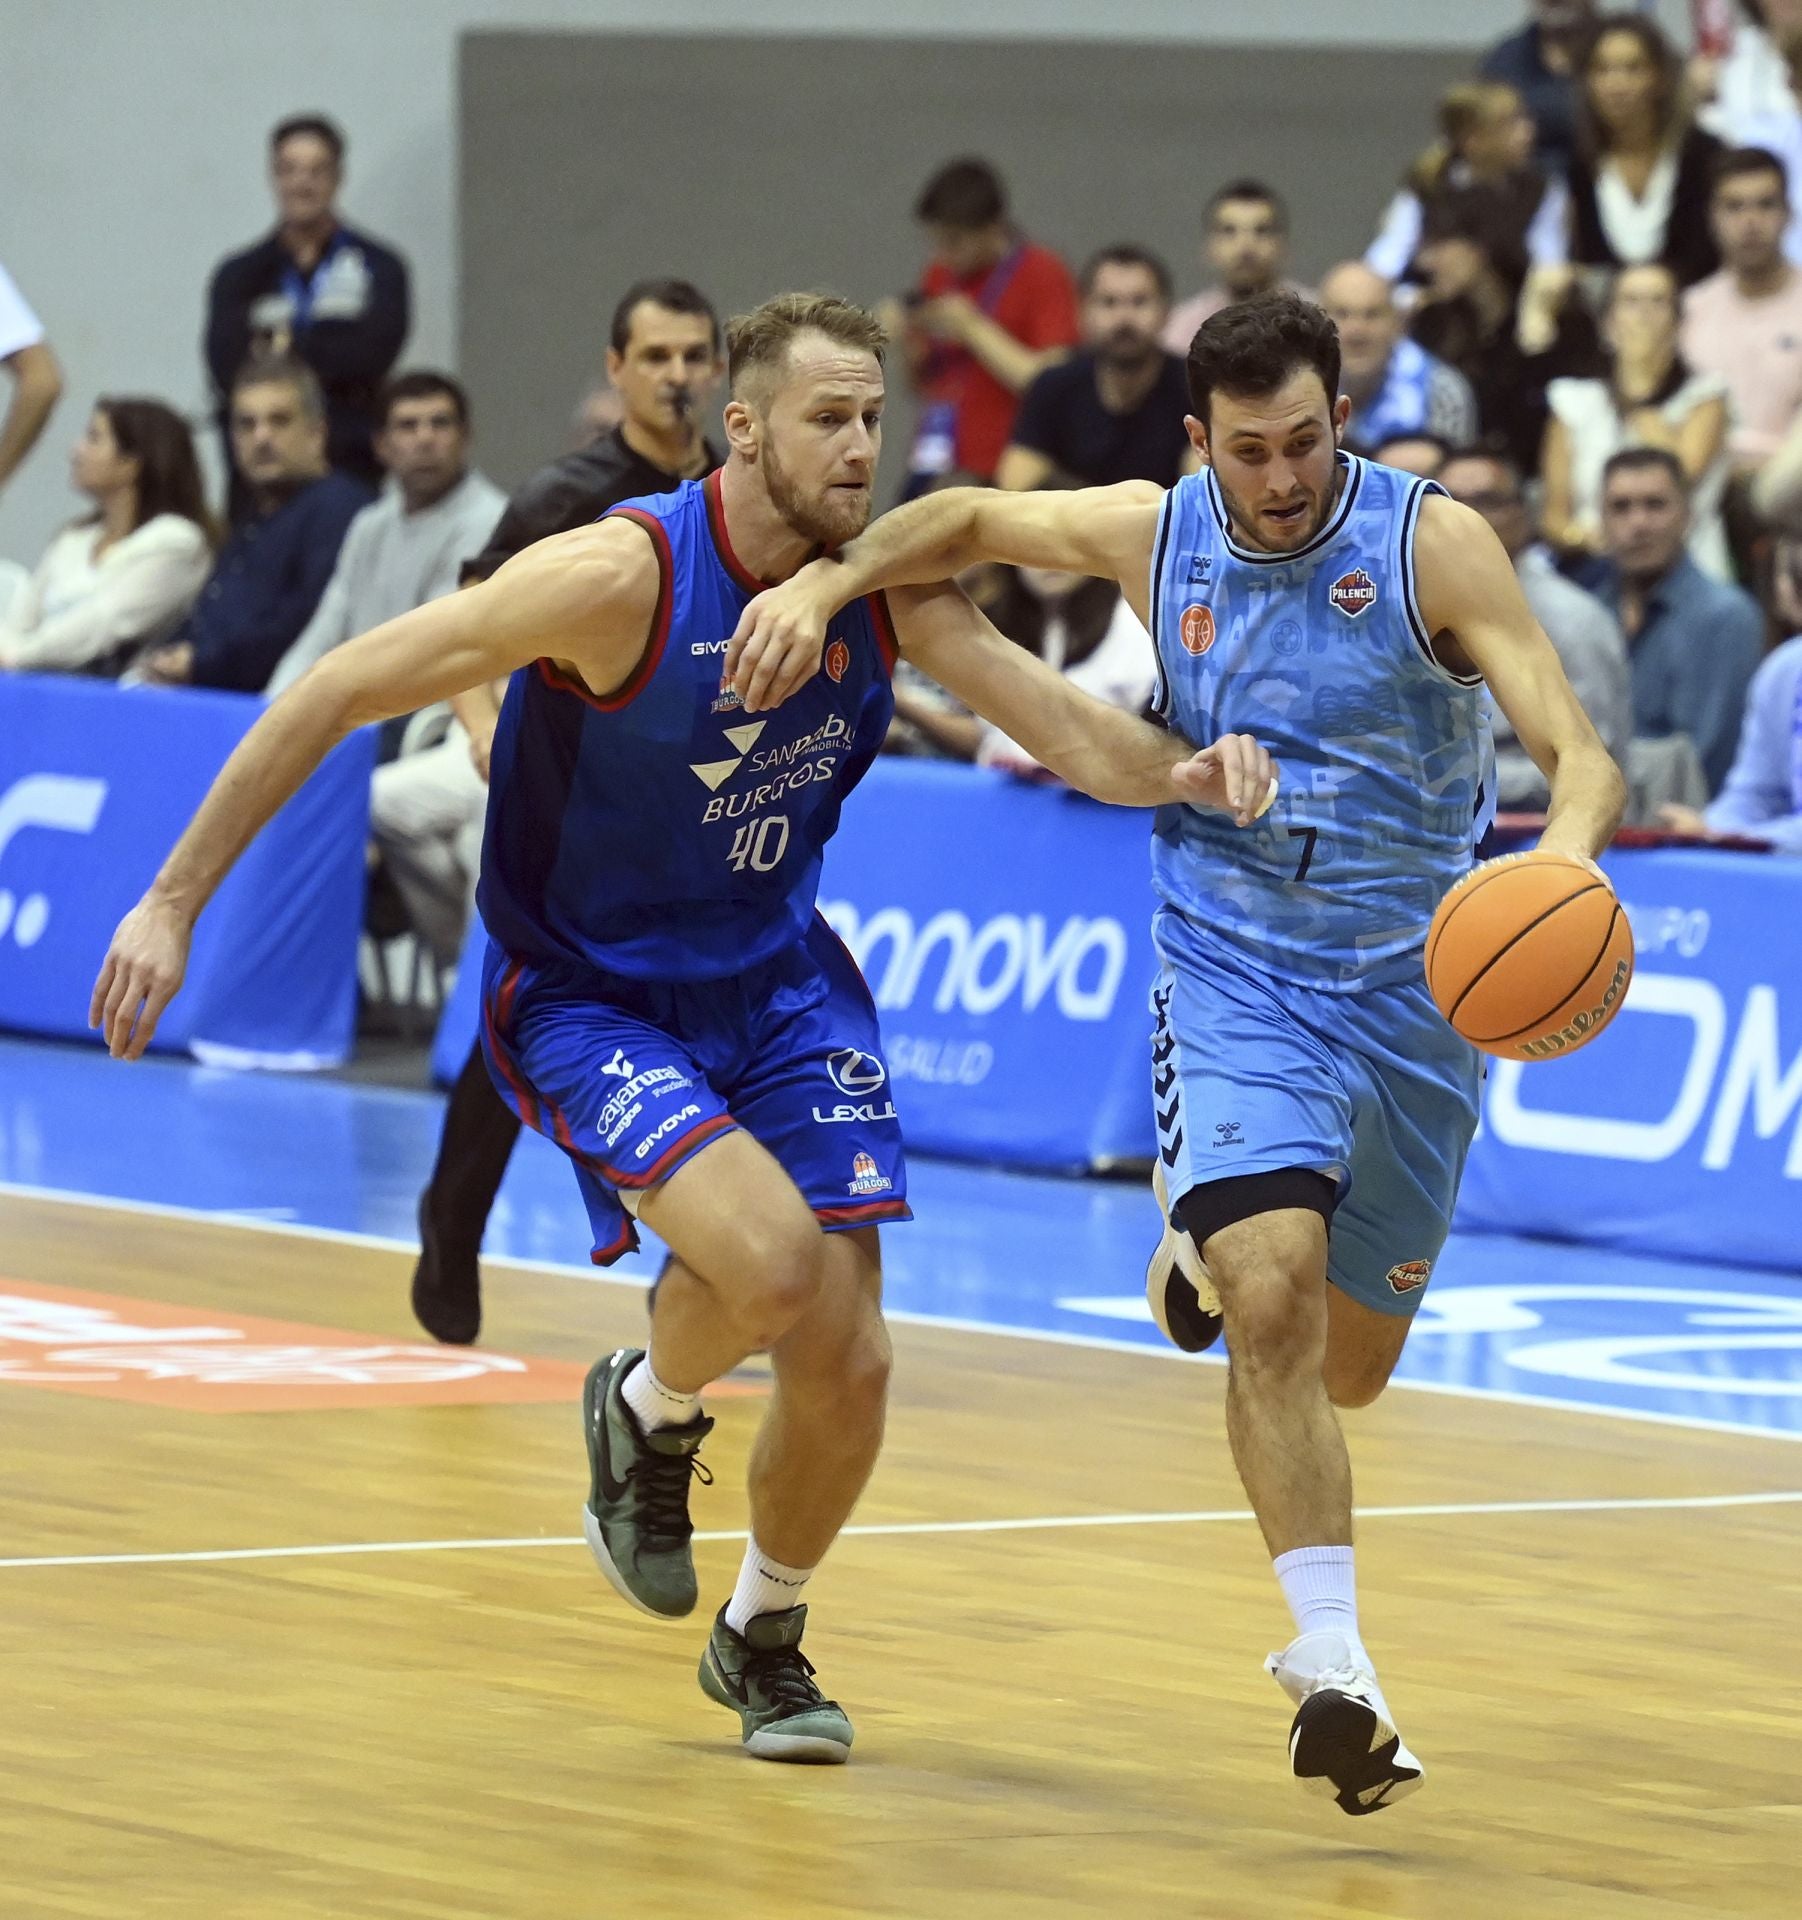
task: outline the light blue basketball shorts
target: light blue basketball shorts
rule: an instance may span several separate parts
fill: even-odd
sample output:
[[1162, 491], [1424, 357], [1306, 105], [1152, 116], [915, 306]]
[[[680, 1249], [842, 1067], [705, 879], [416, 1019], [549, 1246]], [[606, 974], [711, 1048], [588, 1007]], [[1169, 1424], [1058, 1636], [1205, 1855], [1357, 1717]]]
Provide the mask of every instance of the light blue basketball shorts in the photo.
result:
[[1335, 994], [1272, 979], [1166, 906], [1154, 918], [1154, 938], [1163, 964], [1152, 996], [1154, 1089], [1160, 1155], [1172, 1209], [1191, 1189], [1217, 1180], [1293, 1168], [1314, 1169], [1337, 1181], [1338, 1200], [1329, 1231], [1328, 1275], [1333, 1284], [1374, 1311], [1403, 1317], [1414, 1313], [1447, 1235], [1463, 1167], [1479, 1114], [1481, 1058], [1438, 1014], [1424, 980]]

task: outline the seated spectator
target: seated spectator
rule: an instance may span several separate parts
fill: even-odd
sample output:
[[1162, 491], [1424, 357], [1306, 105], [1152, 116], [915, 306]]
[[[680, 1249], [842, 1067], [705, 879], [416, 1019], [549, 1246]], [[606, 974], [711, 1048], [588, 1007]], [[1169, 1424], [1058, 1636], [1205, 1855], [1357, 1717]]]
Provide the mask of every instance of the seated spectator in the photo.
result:
[[[977, 603], [1001, 633], [1038, 656], [1094, 697], [1133, 713], [1145, 710], [1155, 689], [1157, 667], [1151, 639], [1113, 581], [1039, 569], [994, 568]], [[913, 729], [941, 756], [1003, 767], [1017, 773], [1048, 778], [1039, 763], [998, 729], [974, 715], [909, 688], [898, 675], [895, 688], [896, 716], [904, 729]]]
[[1561, 178], [1568, 172], [1575, 148], [1577, 103], [1576, 69], [1584, 41], [1594, 24], [1595, 0], [1530, 0], [1528, 24], [1493, 47], [1480, 64], [1481, 77], [1513, 87], [1524, 103], [1536, 129], [1535, 162], [1548, 176]]
[[1708, 219], [1712, 171], [1722, 143], [1690, 122], [1685, 102], [1682, 65], [1667, 39], [1651, 19], [1638, 14], [1607, 16], [1582, 60], [1578, 148], [1570, 170], [1571, 261], [1580, 267], [1613, 268], [1657, 262], [1669, 268], [1682, 288], [1705, 278], [1720, 266]]
[[1386, 212], [1379, 233], [1364, 256], [1365, 264], [1392, 282], [1417, 282], [1427, 277], [1418, 256], [1426, 242], [1455, 236], [1479, 243], [1494, 262], [1506, 262], [1517, 289], [1528, 265], [1562, 265], [1567, 251], [1568, 195], [1561, 180], [1548, 179], [1532, 162], [1534, 127], [1515, 88], [1494, 81], [1453, 86], [1438, 106], [1441, 141], [1418, 160]]
[[1194, 335], [1208, 318], [1223, 308], [1286, 287], [1289, 219], [1283, 198], [1260, 182], [1240, 179], [1221, 188], [1208, 203], [1203, 263], [1218, 277], [1215, 283], [1174, 308], [1164, 326], [1163, 343], [1167, 350], [1185, 359]]
[[[314, 370], [324, 394], [328, 413], [327, 457], [331, 466], [373, 483], [380, 477], [373, 441], [379, 392], [405, 343], [410, 324], [408, 272], [404, 260], [387, 246], [342, 222], [336, 203], [344, 175], [345, 138], [338, 127], [321, 115], [301, 114], [279, 122], [270, 138], [271, 180], [278, 208], [278, 227], [264, 239], [219, 263], [209, 289], [205, 352], [218, 398], [221, 429], [226, 429], [228, 392], [247, 359], [295, 356]], [[242, 487], [234, 480], [233, 519], [243, 504]]]
[[1452, 451], [1450, 445], [1439, 436], [1425, 433], [1402, 434], [1384, 442], [1369, 455], [1376, 463], [1429, 479], [1438, 478]]
[[1778, 72], [1782, 83], [1766, 110], [1742, 118], [1730, 140], [1733, 145], [1770, 152], [1781, 163], [1785, 178], [1789, 215], [1783, 243], [1785, 257], [1793, 264], [1802, 265], [1802, 0], [1785, 0], [1799, 17], [1777, 35], [1776, 48], [1782, 59]]
[[1764, 650], [1764, 618], [1755, 600], [1737, 587], [1706, 576], [1686, 551], [1689, 513], [1688, 487], [1682, 463], [1667, 447], [1634, 447], [1617, 452], [1607, 461], [1602, 483], [1602, 522], [1609, 562], [1598, 573], [1597, 593], [1618, 617], [1630, 651], [1635, 738], [1657, 739], [1683, 733], [1694, 744], [1711, 796], [1720, 790], [1731, 763], [1749, 682]]
[[335, 647], [377, 625], [456, 588], [464, 558], [485, 543], [506, 500], [499, 488], [469, 465], [470, 427], [467, 398], [462, 386], [445, 374], [422, 371], [399, 376], [385, 391], [376, 446], [391, 484], [380, 498], [355, 515], [318, 608], [270, 677], [266, 691], [274, 698]]
[[[1611, 755], [1621, 758], [1634, 729], [1627, 648], [1617, 620], [1602, 602], [1562, 576], [1538, 538], [1519, 468], [1504, 457], [1484, 451], [1455, 452], [1436, 477], [1451, 496], [1486, 518], [1507, 551], [1531, 611], [1557, 651], [1570, 683]], [[1505, 810], [1544, 811], [1550, 799], [1547, 781], [1494, 701], [1489, 702], [1496, 755], [1497, 800]]]
[[373, 496], [366, 483], [327, 469], [325, 399], [310, 368], [293, 358], [252, 363], [235, 381], [231, 395], [230, 426], [235, 459], [248, 491], [249, 513], [228, 537], [196, 605], [168, 643], [147, 653], [126, 677], [155, 684], [183, 684], [259, 693], [319, 605], [351, 521]]
[[1739, 473], [1752, 473], [1774, 454], [1802, 406], [1802, 273], [1783, 257], [1783, 234], [1789, 218], [1785, 175], [1777, 158], [1756, 148], [1725, 153], [1717, 167], [1711, 217], [1724, 264], [1720, 272], [1691, 288], [1684, 298], [1681, 337], [1683, 359], [1699, 373], [1720, 379], [1730, 402], [1729, 451], [1732, 465]]
[[14, 389], [0, 428], [0, 494], [39, 438], [62, 392], [62, 376], [55, 356], [46, 341], [44, 329], [5, 270], [0, 265], [0, 358]]
[[1065, 357], [1078, 340], [1077, 295], [1070, 273], [1057, 254], [1024, 238], [1010, 221], [1005, 191], [996, 171], [984, 161], [966, 158], [946, 165], [925, 186], [914, 209], [929, 238], [931, 255], [919, 289], [899, 311], [885, 311], [891, 334], [901, 340], [922, 403], [910, 464], [909, 493], [917, 493], [936, 476], [957, 467], [985, 481], [993, 476], [1010, 437], [1020, 396], [1040, 373]]
[[1691, 62], [1691, 91], [1702, 104], [1697, 117], [1705, 127], [1729, 145], [1764, 144], [1754, 129], [1791, 109], [1790, 84], [1783, 41], [1787, 34], [1802, 27], [1802, 0], [1738, 0], [1738, 19], [1730, 21], [1727, 45], [1723, 51], [1700, 54]]
[[1194, 465], [1184, 420], [1189, 407], [1185, 361], [1162, 348], [1159, 337], [1169, 311], [1172, 284], [1163, 261], [1136, 246], [1119, 245], [1102, 250], [1086, 265], [1081, 278], [1084, 350], [1040, 374], [1026, 391], [995, 481], [1002, 488], [1028, 491], [1054, 480], [1097, 487], [1140, 478], [1167, 488]]
[[1352, 452], [1365, 453], [1388, 440], [1427, 433], [1455, 445], [1470, 444], [1477, 432], [1476, 402], [1466, 379], [1406, 336], [1389, 281], [1358, 261], [1334, 267], [1322, 280], [1320, 302], [1338, 327], [1342, 356], [1341, 388], [1354, 404], [1344, 443]]
[[1691, 552], [1703, 569], [1722, 581], [1733, 577], [1721, 510], [1728, 469], [1726, 388], [1720, 377], [1693, 372], [1680, 354], [1677, 286], [1669, 268], [1653, 265], [1624, 270], [1616, 278], [1603, 319], [1606, 375], [1593, 379], [1555, 378], [1546, 389], [1550, 412], [1541, 459], [1546, 536], [1573, 556], [1601, 550], [1601, 478], [1610, 456], [1629, 446], [1666, 448], [1679, 462], [1690, 494]]
[[1721, 794], [1703, 811], [1671, 805], [1661, 810], [1661, 823], [1672, 830], [1704, 837], [1714, 834], [1745, 834], [1769, 841], [1780, 853], [1802, 856], [1802, 674], [1802, 637], [1794, 637], [1775, 650], [1757, 669], [1750, 686], [1736, 754]]
[[139, 646], [160, 636], [192, 604], [211, 567], [213, 534], [192, 439], [182, 418], [155, 400], [101, 397], [70, 459], [72, 481], [95, 508], [52, 540], [23, 598], [0, 622], [0, 669], [116, 675]]

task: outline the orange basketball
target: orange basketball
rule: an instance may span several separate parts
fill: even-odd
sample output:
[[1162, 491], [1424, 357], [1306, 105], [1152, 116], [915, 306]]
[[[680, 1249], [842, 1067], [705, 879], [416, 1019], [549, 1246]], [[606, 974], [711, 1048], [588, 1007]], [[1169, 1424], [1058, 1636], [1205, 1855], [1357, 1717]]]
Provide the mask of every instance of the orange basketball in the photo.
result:
[[1619, 1010], [1632, 976], [1634, 948], [1627, 916], [1609, 882], [1575, 858], [1536, 851], [1506, 856], [1478, 866], [1445, 896], [1430, 925], [1425, 951], [1425, 973], [1435, 1004], [1455, 1030], [1485, 1052], [1510, 1060], [1537, 1061], [1573, 1051], [1597, 1035]]

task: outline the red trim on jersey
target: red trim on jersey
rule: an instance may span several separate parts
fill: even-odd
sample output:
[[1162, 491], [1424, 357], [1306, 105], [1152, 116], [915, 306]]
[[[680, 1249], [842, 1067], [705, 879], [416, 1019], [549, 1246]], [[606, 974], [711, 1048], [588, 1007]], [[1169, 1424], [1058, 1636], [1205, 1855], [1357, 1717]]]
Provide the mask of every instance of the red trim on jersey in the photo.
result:
[[719, 558], [737, 585], [753, 595], [763, 592], [768, 584], [753, 574], [738, 557], [730, 541], [723, 504], [720, 470], [716, 470], [705, 478], [703, 485], [709, 529]]
[[636, 1189], [654, 1185], [673, 1170], [673, 1163], [724, 1132], [736, 1128], [737, 1123], [730, 1114], [717, 1114], [678, 1139], [647, 1169], [631, 1172], [617, 1172], [603, 1162], [597, 1162], [602, 1168], [608, 1181], [615, 1186]]
[[844, 1208], [813, 1208], [816, 1219], [830, 1226], [838, 1227], [868, 1224], [883, 1220], [911, 1219], [911, 1210], [905, 1200], [893, 1199]]
[[590, 1259], [592, 1264], [599, 1266], [610, 1265], [627, 1252], [635, 1249], [640, 1244], [634, 1224], [628, 1218], [620, 1235], [606, 1247], [591, 1249]]
[[521, 1120], [536, 1131], [541, 1131], [538, 1100], [530, 1086], [519, 1073], [506, 1048], [502, 1035], [502, 1026], [510, 1016], [512, 1004], [523, 969], [522, 962], [511, 961], [491, 1002], [484, 1001], [483, 1020], [489, 1042], [489, 1053], [519, 1103]]
[[891, 677], [899, 654], [899, 644], [885, 591], [878, 590], [865, 598], [885, 670]]
[[615, 712], [630, 704], [645, 688], [662, 659], [673, 616], [673, 560], [666, 528], [655, 516], [633, 507], [614, 509], [602, 518], [623, 518], [641, 526], [651, 537], [659, 566], [659, 590], [648, 643], [636, 666], [619, 688], [604, 697], [558, 670], [547, 657], [536, 662], [541, 678], [554, 689], [573, 694], [598, 711]]

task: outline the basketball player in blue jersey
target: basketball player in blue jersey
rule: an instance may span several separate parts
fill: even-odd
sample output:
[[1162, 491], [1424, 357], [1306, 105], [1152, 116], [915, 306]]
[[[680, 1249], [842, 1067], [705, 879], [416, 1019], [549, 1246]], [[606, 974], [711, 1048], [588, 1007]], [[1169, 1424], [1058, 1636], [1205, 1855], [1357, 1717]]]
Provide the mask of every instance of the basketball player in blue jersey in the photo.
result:
[[1438, 901], [1471, 864], [1493, 802], [1484, 683], [1551, 782], [1544, 848], [1591, 860], [1619, 822], [1624, 787], [1524, 601], [1505, 551], [1484, 521], [1427, 481], [1345, 455], [1338, 336], [1321, 309], [1286, 293], [1227, 309], [1200, 328], [1189, 353], [1190, 440], [1209, 465], [1165, 494], [1140, 483], [1074, 493], [945, 492], [904, 508], [752, 605], [734, 635], [733, 679], [748, 712], [767, 712], [812, 672], [826, 618], [854, 595], [943, 577], [981, 559], [1112, 576], [1157, 640], [1161, 711], [1190, 738], [1242, 728], [1272, 752], [1281, 778], [1277, 803], [1246, 831], [1179, 803], [1159, 812], [1152, 854], [1161, 973], [1153, 995], [1159, 1191], [1168, 1229], [1148, 1277], [1155, 1317], [1180, 1346], [1199, 1350], [1225, 1325], [1230, 1361], [1226, 1419], [1233, 1455], [1296, 1621], [1297, 1637], [1268, 1667], [1296, 1705], [1289, 1748], [1294, 1773], [1356, 1815], [1393, 1803], [1419, 1783], [1420, 1765], [1401, 1742], [1359, 1633], [1353, 1571], [1351, 1473], [1335, 1408], [1368, 1405], [1385, 1387], [1445, 1236], [1478, 1109], [1479, 1059], [1434, 1010], [1421, 973], [1423, 935]]
[[873, 1004], [857, 969], [813, 909], [823, 846], [887, 728], [896, 646], [1075, 786], [1126, 805], [1192, 800], [1248, 821], [1272, 769], [1247, 737], [1194, 753], [1171, 735], [1091, 699], [992, 629], [954, 589], [860, 600], [827, 623], [818, 677], [778, 714], [747, 715], [722, 676], [728, 636], [752, 594], [865, 527], [880, 439], [883, 333], [871, 316], [835, 298], [795, 294], [768, 303], [731, 328], [727, 463], [715, 476], [616, 509], [593, 526], [538, 542], [480, 584], [392, 621], [331, 654], [270, 708], [238, 747], [144, 900], [122, 921], [94, 991], [93, 1014], [116, 1057], [138, 1057], [182, 979], [194, 918], [253, 835], [347, 731], [512, 674], [494, 744], [480, 900], [491, 942], [483, 982], [483, 1041], [502, 1095], [574, 1162], [601, 1264], [632, 1246], [641, 1219], [672, 1249], [654, 1306], [649, 1354], [627, 1349], [596, 1362], [584, 1394], [591, 1481], [584, 1532], [609, 1581], [646, 1614], [680, 1620], [697, 1604], [687, 1493], [707, 1430], [701, 1390], [756, 1351], [771, 1353], [776, 1389], [749, 1463], [751, 1539], [736, 1590], [715, 1621], [700, 1668], [703, 1689], [739, 1713], [744, 1746], [772, 1760], [843, 1761], [853, 1730], [801, 1651], [804, 1585], [854, 1506], [881, 1446], [890, 1350], [880, 1311], [879, 1222], [907, 1218], [906, 1171]]

